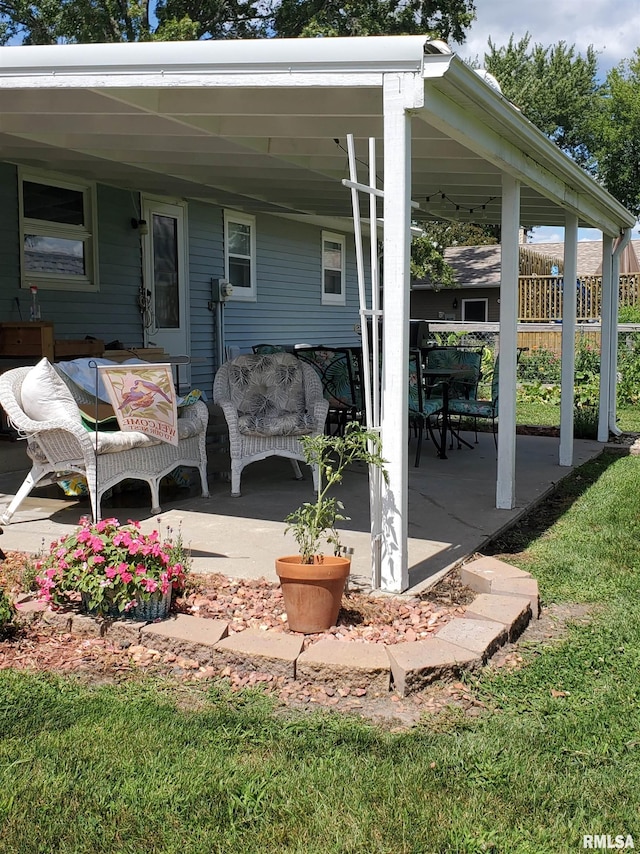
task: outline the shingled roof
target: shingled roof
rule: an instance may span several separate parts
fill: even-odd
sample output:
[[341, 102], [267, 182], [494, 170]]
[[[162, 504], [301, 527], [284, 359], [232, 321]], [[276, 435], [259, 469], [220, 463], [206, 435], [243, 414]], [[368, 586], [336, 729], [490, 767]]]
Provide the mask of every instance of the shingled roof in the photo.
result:
[[[455, 280], [459, 287], [471, 288], [484, 287], [500, 287], [501, 246], [497, 245], [457, 246], [447, 248], [444, 253], [445, 260], [453, 268]], [[579, 241], [578, 246], [578, 275], [598, 275], [602, 257], [602, 241]], [[562, 260], [564, 252], [564, 243], [546, 243], [522, 244], [522, 255], [539, 255], [549, 259], [550, 263]], [[432, 283], [426, 279], [414, 282], [416, 288], [432, 288]], [[640, 258], [640, 240], [631, 241], [637, 257]], [[521, 258], [521, 272], [525, 273], [522, 262]]]

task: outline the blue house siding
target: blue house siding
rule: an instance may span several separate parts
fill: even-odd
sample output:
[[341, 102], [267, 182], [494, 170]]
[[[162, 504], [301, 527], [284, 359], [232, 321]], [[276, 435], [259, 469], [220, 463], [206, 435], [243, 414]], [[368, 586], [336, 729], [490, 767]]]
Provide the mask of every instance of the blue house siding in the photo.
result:
[[225, 311], [225, 344], [245, 350], [258, 343], [322, 343], [327, 345], [356, 344], [361, 340], [353, 328], [358, 321], [358, 300], [354, 240], [353, 234], [346, 234], [347, 259], [346, 272], [346, 306], [323, 305], [321, 301], [321, 227], [277, 217], [258, 216], [256, 223], [257, 249], [257, 302], [228, 301]]
[[[257, 302], [229, 301], [224, 308], [225, 346], [247, 350], [259, 342], [347, 344], [357, 344], [361, 341], [353, 326], [359, 322], [354, 236], [346, 233], [346, 306], [323, 305], [321, 299], [321, 226], [269, 215], [256, 216], [257, 257]], [[131, 228], [133, 205], [131, 191], [98, 184], [97, 197], [99, 292], [85, 292], [39, 289], [42, 318], [54, 322], [56, 338], [83, 338], [88, 335], [110, 342], [118, 339], [127, 347], [143, 346], [143, 326], [137, 298], [142, 280], [142, 257], [139, 231]], [[209, 308], [213, 281], [224, 277], [224, 213], [222, 207], [192, 200], [187, 207], [191, 383], [211, 394], [212, 380], [218, 366], [217, 313]], [[29, 290], [20, 288], [20, 243], [16, 166], [0, 162], [0, 221], [3, 237], [0, 250], [0, 321], [29, 320]]]
[[[142, 346], [142, 324], [137, 302], [138, 291], [141, 281], [141, 260], [139, 236], [130, 226], [131, 192], [98, 185], [97, 192], [98, 226], [99, 292], [80, 292], [40, 288], [38, 295], [42, 319], [53, 321], [56, 338], [83, 338], [90, 335], [108, 342], [119, 338], [127, 347]], [[0, 197], [2, 201], [0, 216], [3, 237], [0, 255], [2, 262], [0, 277], [0, 319], [7, 321], [29, 320], [30, 295], [28, 289], [20, 289], [20, 271], [19, 267], [20, 247], [16, 166], [0, 163]]]
[[192, 201], [188, 207], [188, 242], [190, 303], [191, 371], [192, 385], [203, 389], [207, 394], [211, 394], [213, 377], [217, 368], [217, 345], [216, 312], [209, 309], [208, 305], [212, 295], [212, 280], [224, 277], [223, 227], [222, 210], [213, 205]]

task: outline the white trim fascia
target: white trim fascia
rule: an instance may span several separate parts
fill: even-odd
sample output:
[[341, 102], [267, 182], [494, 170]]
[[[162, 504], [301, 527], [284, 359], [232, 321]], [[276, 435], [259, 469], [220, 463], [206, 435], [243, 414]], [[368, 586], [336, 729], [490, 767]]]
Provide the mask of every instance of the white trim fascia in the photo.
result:
[[488, 318], [489, 302], [489, 297], [461, 297], [461, 306], [462, 322], [466, 322], [464, 315], [464, 309], [465, 303], [470, 302], [483, 302], [485, 306], [485, 317]]
[[245, 86], [249, 75], [252, 86], [256, 85], [254, 76], [264, 74], [281, 76], [281, 85], [291, 86], [291, 75], [306, 75], [316, 73], [349, 75], [394, 72], [422, 72], [425, 50], [435, 47], [426, 36], [379, 36], [358, 38], [302, 39], [215, 40], [180, 42], [140, 42], [101, 44], [75, 44], [35, 46], [12, 46], [1, 50], [0, 77], [94, 76], [103, 78], [101, 85], [106, 85], [106, 79], [114, 76], [147, 75], [170, 77], [196, 75], [237, 75]]
[[[598, 184], [551, 141], [513, 105], [456, 56], [445, 57], [427, 56], [425, 60], [425, 104], [429, 112], [427, 120], [503, 170], [522, 180], [548, 198], [609, 234], [616, 237], [622, 228], [635, 226], [636, 219], [624, 206]], [[445, 87], [438, 88], [439, 79], [451, 85], [463, 97], [455, 101]], [[510, 142], [492, 128], [502, 126], [515, 138]], [[470, 100], [482, 117], [482, 123], [466, 109]], [[461, 114], [466, 120], [460, 123]], [[457, 109], [452, 115], [453, 104]]]

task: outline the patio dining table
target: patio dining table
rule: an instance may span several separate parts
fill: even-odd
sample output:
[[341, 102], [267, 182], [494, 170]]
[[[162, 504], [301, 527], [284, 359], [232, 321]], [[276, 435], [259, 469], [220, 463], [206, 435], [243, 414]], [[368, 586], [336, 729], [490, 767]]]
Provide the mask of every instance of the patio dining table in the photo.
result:
[[440, 435], [440, 446], [438, 456], [442, 459], [447, 459], [446, 450], [447, 430], [456, 437], [459, 442], [473, 450], [473, 445], [462, 439], [452, 426], [449, 414], [449, 394], [451, 385], [456, 382], [471, 383], [476, 379], [476, 374], [472, 366], [462, 364], [458, 365], [446, 365], [430, 368], [422, 367], [422, 375], [426, 397], [429, 398], [435, 388], [441, 389], [443, 403], [442, 408], [442, 417]]

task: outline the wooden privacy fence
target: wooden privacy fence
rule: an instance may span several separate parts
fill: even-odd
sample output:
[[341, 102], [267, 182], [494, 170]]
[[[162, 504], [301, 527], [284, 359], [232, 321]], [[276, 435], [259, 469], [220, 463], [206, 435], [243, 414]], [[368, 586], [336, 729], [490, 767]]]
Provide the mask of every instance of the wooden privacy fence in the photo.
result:
[[[519, 276], [519, 303], [518, 314], [520, 322], [542, 322], [562, 319], [564, 281], [563, 277], [546, 275]], [[602, 276], [579, 276], [576, 283], [577, 313], [577, 321], [587, 321], [599, 319], [601, 311]], [[619, 306], [640, 305], [640, 273], [620, 275]]]
[[[520, 328], [518, 332], [517, 342], [518, 347], [525, 348], [529, 352], [540, 349], [551, 351], [560, 357], [562, 345], [562, 326], [558, 325], [555, 329], [524, 331]], [[576, 348], [581, 344], [600, 350], [601, 333], [599, 325], [596, 329], [589, 329], [579, 328], [576, 332]]]

